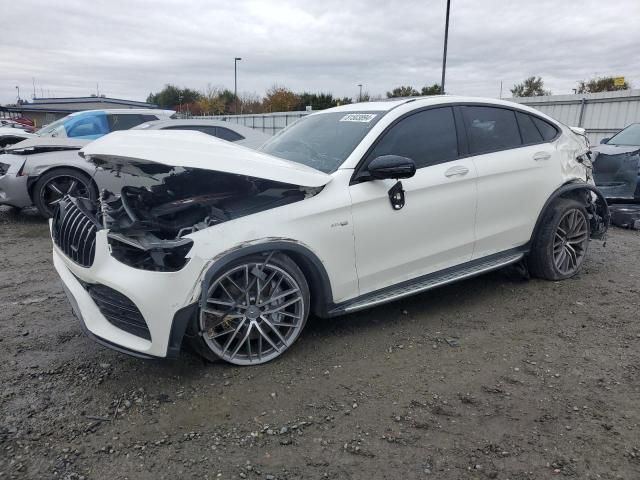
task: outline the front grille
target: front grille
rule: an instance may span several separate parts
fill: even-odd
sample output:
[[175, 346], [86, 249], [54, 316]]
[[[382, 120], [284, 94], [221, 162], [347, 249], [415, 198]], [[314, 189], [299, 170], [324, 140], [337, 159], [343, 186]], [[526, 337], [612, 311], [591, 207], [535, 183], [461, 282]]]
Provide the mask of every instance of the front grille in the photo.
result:
[[88, 284], [84, 283], [83, 285], [104, 317], [114, 326], [124, 331], [147, 340], [151, 340], [150, 332], [142, 314], [136, 306], [129, 298], [117, 291], [109, 287], [99, 284]]
[[54, 242], [64, 253], [68, 257], [76, 263], [84, 267], [90, 267], [93, 263], [95, 255], [96, 231], [101, 227], [78, 202], [78, 200], [67, 196], [60, 201], [54, 215], [52, 227], [52, 234]]

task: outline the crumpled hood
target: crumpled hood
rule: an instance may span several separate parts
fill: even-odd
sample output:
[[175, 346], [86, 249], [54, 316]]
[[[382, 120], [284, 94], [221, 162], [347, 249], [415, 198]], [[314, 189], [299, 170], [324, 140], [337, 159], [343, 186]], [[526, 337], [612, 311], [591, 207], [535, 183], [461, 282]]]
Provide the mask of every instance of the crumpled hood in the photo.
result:
[[599, 144], [601, 145], [594, 146], [590, 149], [594, 152], [596, 152], [599, 154], [611, 155], [615, 155], [640, 151], [640, 146], [636, 146], [628, 145], [630, 146], [622, 145], [615, 145]]
[[247, 176], [307, 187], [319, 187], [325, 185], [331, 180], [331, 176], [301, 164], [285, 160], [222, 140], [200, 132], [159, 130], [153, 131], [131, 130], [114, 132], [90, 143], [80, 152], [84, 158], [100, 167], [117, 169], [130, 172], [131, 168], [151, 164], [158, 164], [170, 167], [182, 167], [217, 171]]
[[50, 148], [53, 149], [62, 149], [67, 147], [71, 149], [75, 148], [80, 149], [92, 140], [87, 140], [87, 139], [48, 137], [42, 137], [34, 135], [25, 140], [5, 148], [5, 151], [10, 152], [33, 148], [44, 149]]

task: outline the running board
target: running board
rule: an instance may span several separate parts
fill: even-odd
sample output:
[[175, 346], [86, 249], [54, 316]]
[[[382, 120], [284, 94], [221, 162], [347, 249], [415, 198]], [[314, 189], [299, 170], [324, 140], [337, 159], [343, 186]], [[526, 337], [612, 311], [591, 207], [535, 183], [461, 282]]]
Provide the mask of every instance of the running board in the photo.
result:
[[495, 255], [479, 260], [433, 273], [399, 285], [386, 288], [363, 296], [336, 306], [337, 307], [328, 313], [331, 315], [338, 315], [344, 313], [349, 313], [416, 294], [460, 280], [476, 276], [515, 263], [524, 257], [524, 251], [511, 251], [507, 253]]

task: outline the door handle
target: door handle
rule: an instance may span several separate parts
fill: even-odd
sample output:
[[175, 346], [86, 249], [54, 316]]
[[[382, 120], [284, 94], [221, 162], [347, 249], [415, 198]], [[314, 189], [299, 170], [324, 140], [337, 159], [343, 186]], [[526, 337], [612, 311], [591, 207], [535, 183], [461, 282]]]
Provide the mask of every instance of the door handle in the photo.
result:
[[470, 170], [466, 167], [462, 166], [457, 165], [459, 166], [455, 166], [451, 167], [445, 171], [444, 175], [449, 178], [451, 177], [458, 176], [462, 176], [466, 175], [469, 171]]
[[533, 160], [537, 161], [541, 161], [548, 160], [551, 158], [551, 154], [547, 152], [538, 152], [533, 155]]

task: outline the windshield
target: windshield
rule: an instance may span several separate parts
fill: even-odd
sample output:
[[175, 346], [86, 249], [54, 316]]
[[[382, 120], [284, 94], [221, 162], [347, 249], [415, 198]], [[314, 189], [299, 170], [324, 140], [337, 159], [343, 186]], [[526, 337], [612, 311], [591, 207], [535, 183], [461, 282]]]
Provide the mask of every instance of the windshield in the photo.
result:
[[330, 173], [336, 170], [342, 164], [373, 126], [382, 116], [384, 112], [377, 111], [355, 112], [333, 112], [310, 115], [299, 120], [266, 142], [259, 150], [284, 159], [303, 164], [326, 173]]
[[640, 146], [640, 124], [632, 124], [627, 127], [614, 136], [609, 140], [607, 142], [608, 145], [635, 146]]
[[59, 127], [64, 127], [64, 123], [67, 117], [64, 117], [45, 126], [35, 133], [40, 136], [46, 137], [53, 136], [58, 136], [53, 134], [59, 129]]

